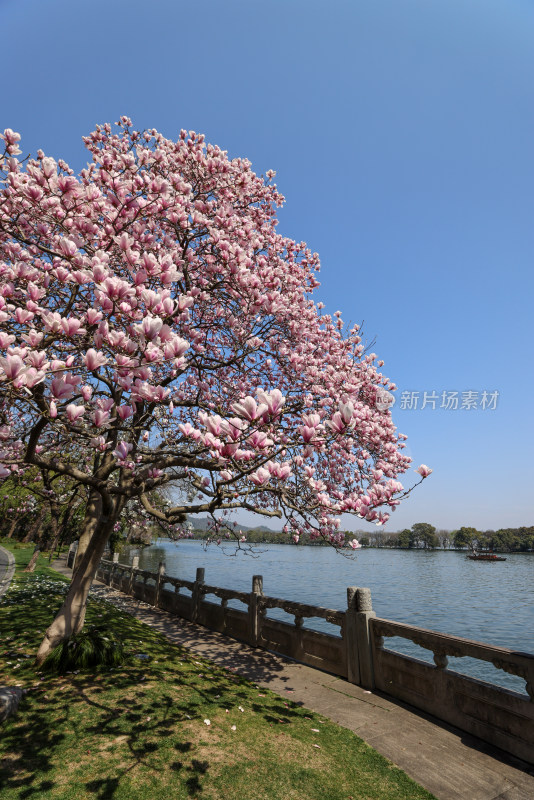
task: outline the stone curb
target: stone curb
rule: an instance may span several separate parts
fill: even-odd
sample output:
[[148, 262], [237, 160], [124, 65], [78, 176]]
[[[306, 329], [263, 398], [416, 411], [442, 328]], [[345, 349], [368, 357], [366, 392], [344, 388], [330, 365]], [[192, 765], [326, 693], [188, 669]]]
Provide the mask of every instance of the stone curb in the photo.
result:
[[1, 565], [0, 570], [5, 566], [4, 574], [0, 578], [0, 597], [2, 597], [8, 589], [9, 587], [15, 571], [15, 560], [12, 554], [4, 548], [0, 546], [0, 552], [7, 557], [7, 565]]
[[4, 722], [9, 716], [16, 713], [21, 698], [26, 694], [28, 690], [23, 688], [8, 686], [0, 686], [0, 723]]

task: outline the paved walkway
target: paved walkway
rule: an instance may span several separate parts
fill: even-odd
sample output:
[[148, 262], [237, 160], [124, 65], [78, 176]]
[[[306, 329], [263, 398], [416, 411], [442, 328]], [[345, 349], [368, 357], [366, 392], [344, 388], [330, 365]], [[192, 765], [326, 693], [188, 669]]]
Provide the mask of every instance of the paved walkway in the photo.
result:
[[[168, 639], [244, 676], [282, 696], [287, 697], [353, 731], [379, 752], [392, 761], [440, 800], [534, 800], [534, 769], [473, 737], [376, 692], [368, 692], [341, 679], [263, 650], [254, 648], [149, 606], [96, 581], [92, 591], [100, 598], [108, 601], [164, 634]], [[71, 576], [64, 559], [52, 564], [58, 571]]]

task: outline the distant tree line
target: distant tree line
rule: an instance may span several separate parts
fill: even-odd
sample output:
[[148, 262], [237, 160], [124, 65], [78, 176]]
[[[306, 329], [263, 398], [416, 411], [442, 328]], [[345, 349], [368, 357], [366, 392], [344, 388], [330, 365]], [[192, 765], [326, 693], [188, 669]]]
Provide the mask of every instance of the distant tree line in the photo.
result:
[[480, 531], [472, 527], [462, 527], [454, 531], [438, 530], [429, 523], [415, 523], [412, 528], [390, 533], [381, 532], [365, 534], [360, 537], [360, 541], [364, 546], [377, 547], [385, 547], [403, 549], [462, 549], [491, 550], [497, 552], [525, 552], [534, 551], [534, 526], [514, 528], [503, 528], [496, 531], [492, 530]]
[[[390, 533], [382, 532], [346, 532], [347, 543], [355, 537], [365, 547], [381, 547], [405, 549], [487, 549], [499, 552], [523, 552], [534, 551], [534, 526], [481, 531], [471, 527], [463, 527], [454, 531], [437, 529], [429, 523], [420, 522], [404, 530]], [[295, 544], [290, 534], [261, 527], [243, 530], [243, 534], [249, 543]], [[193, 538], [205, 540], [216, 538], [210, 530], [194, 529], [194, 520], [191, 520], [193, 527]], [[324, 540], [311, 541], [308, 535], [302, 534], [297, 545], [326, 546]]]
[[[287, 544], [296, 545], [291, 534], [280, 531], [271, 530], [263, 527], [257, 528], [247, 528], [242, 532], [248, 544]], [[216, 539], [219, 537], [208, 529], [196, 529], [193, 521], [193, 538], [204, 541]], [[311, 540], [308, 534], [305, 533], [300, 535], [298, 545], [327, 546], [331, 546], [322, 539], [316, 540]], [[355, 533], [347, 533], [350, 537], [349, 541], [355, 537]]]

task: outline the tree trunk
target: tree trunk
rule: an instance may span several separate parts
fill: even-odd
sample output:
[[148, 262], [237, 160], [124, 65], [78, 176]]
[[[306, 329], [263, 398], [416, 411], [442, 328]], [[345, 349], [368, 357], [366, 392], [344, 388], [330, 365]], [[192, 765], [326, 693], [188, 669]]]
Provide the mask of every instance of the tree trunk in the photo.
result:
[[55, 502], [49, 502], [50, 508], [50, 531], [46, 543], [42, 541], [40, 543], [43, 550], [48, 550], [47, 544], [52, 538], [52, 543], [50, 546], [50, 555], [52, 555], [61, 535], [61, 526], [60, 522], [61, 518], [61, 508], [60, 504]]
[[58, 522], [61, 515], [59, 503], [49, 503], [50, 519], [50, 524], [47, 526], [46, 531], [42, 531], [39, 543], [43, 551], [47, 551], [50, 540], [55, 541], [57, 537], [59, 529], [59, 525]]
[[[59, 555], [60, 549], [67, 532], [67, 529], [75, 499], [77, 494], [77, 489], [71, 496], [61, 518], [61, 523], [56, 525], [57, 531], [53, 542], [50, 549], [49, 563], [50, 563], [54, 555], [56, 548], [58, 549], [58, 557]], [[56, 518], [60, 518], [59, 512]]]
[[30, 560], [27, 566], [23, 572], [34, 572], [36, 565], [40, 552], [39, 545], [36, 545], [34, 551]]
[[57, 555], [58, 557], [64, 539], [66, 534], [66, 526], [68, 522], [68, 515], [66, 520], [64, 515], [62, 520], [61, 525], [57, 526], [57, 532], [53, 541], [50, 548], [49, 563], [50, 563], [57, 548], [58, 551]]
[[34, 524], [30, 528], [26, 536], [22, 540], [23, 543], [27, 543], [33, 540], [35, 536], [39, 531], [42, 522], [46, 514], [46, 509], [42, 509], [40, 514]]
[[50, 547], [49, 564], [51, 561], [54, 553], [60, 542], [60, 538], [62, 541], [64, 534], [64, 530], [63, 525], [59, 526], [56, 525], [56, 533]]
[[74, 572], [70, 586], [64, 602], [56, 617], [47, 630], [36, 657], [36, 664], [40, 665], [51, 651], [63, 641], [82, 630], [84, 624], [88, 594], [108, 539], [118, 516], [118, 512], [109, 517], [103, 517], [99, 515], [92, 526], [93, 534], [76, 571]]
[[95, 490], [91, 490], [87, 503], [82, 530], [79, 538], [77, 551], [73, 568], [73, 574], [77, 571], [94, 533], [96, 532], [102, 512], [102, 500], [100, 494]]
[[19, 519], [18, 517], [14, 517], [16, 518], [12, 519], [10, 527], [8, 532], [6, 538], [10, 539], [13, 535], [17, 526]]

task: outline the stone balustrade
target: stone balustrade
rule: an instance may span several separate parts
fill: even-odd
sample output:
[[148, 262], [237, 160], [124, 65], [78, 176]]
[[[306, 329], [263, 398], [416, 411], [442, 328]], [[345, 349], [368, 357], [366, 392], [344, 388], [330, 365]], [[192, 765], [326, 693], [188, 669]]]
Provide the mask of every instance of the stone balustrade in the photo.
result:
[[[131, 566], [118, 563], [118, 559], [101, 561], [97, 575], [99, 580], [142, 601], [178, 616], [258, 647], [273, 651], [338, 676], [367, 689], [377, 689], [479, 737], [529, 762], [534, 764], [534, 655], [510, 650], [379, 618], [372, 609], [370, 589], [355, 587], [347, 588], [347, 610], [341, 611], [263, 595], [263, 576], [253, 576], [251, 593], [206, 584], [204, 569], [198, 567], [195, 582], [167, 576], [162, 562], [157, 572], [139, 569], [137, 557]], [[526, 695], [520, 694], [448, 669], [448, 657], [469, 657], [491, 662], [495, 667], [525, 679]], [[390, 637], [401, 637], [433, 653], [433, 664], [388, 649], [383, 642]], [[312, 618], [319, 618], [339, 627], [340, 635], [335, 636], [304, 627], [303, 621]], [[278, 609], [294, 617], [292, 623], [267, 616], [268, 609]], [[231, 607], [229, 601], [238, 601], [245, 606], [243, 610]], [[217, 603], [206, 599], [206, 595], [217, 598]]]
[[[380, 690], [501, 748], [529, 762], [534, 764], [534, 655], [474, 641], [384, 619], [375, 618], [370, 620], [370, 640], [375, 688]], [[477, 659], [492, 663], [495, 667], [525, 680], [525, 695], [520, 694], [448, 669], [448, 657]], [[390, 637], [401, 637], [433, 653], [433, 664], [385, 648], [385, 640]]]

